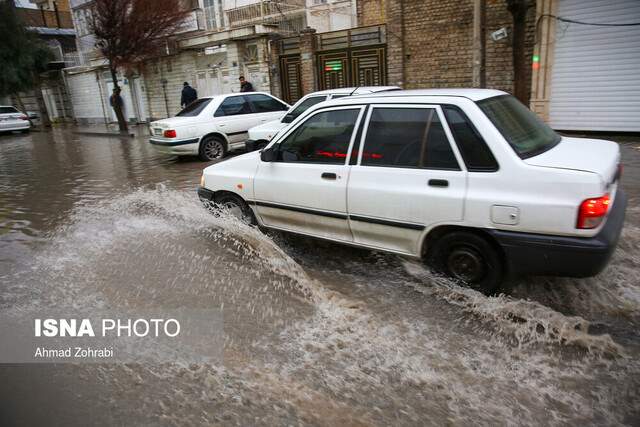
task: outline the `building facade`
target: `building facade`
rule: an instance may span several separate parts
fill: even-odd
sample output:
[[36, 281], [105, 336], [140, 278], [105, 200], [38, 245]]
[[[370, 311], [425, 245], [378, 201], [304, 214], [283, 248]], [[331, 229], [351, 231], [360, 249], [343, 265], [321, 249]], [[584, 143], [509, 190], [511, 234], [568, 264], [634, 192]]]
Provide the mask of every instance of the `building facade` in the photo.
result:
[[[175, 115], [180, 109], [180, 95], [184, 81], [189, 83], [203, 96], [239, 91], [239, 77], [244, 76], [258, 90], [269, 91], [277, 95], [281, 92], [277, 62], [272, 62], [274, 45], [279, 38], [298, 34], [312, 22], [324, 30], [347, 28], [356, 23], [355, 0], [323, 1], [299, 0], [190, 0], [181, 3], [191, 12], [182, 32], [167, 40], [166, 53], [159, 57], [148, 59], [128, 76], [120, 76], [126, 115], [131, 122], [144, 122]], [[81, 56], [81, 66], [65, 70], [73, 101], [76, 119], [82, 123], [102, 123], [116, 120], [107, 102], [113, 83], [103, 60], [95, 49], [95, 40], [90, 27], [92, 0], [71, 0], [72, 14], [77, 33], [78, 50]], [[100, 94], [91, 98], [90, 94]]]
[[73, 117], [72, 105], [61, 69], [76, 63], [78, 57], [76, 49], [75, 34], [69, 8], [68, 0], [32, 0], [28, 3], [24, 0], [20, 3], [16, 3], [15, 12], [28, 31], [33, 33], [49, 47], [52, 58], [47, 67], [47, 71], [40, 75], [41, 82], [39, 88], [14, 96], [10, 101], [24, 110], [35, 113], [42, 117], [46, 114], [51, 122], [71, 121]]
[[539, 0], [537, 10], [539, 24], [538, 37], [534, 53], [533, 81], [531, 107], [554, 128], [563, 130], [617, 132], [640, 132], [640, 24], [640, 2], [635, 0], [620, 0], [613, 2], [602, 0]]

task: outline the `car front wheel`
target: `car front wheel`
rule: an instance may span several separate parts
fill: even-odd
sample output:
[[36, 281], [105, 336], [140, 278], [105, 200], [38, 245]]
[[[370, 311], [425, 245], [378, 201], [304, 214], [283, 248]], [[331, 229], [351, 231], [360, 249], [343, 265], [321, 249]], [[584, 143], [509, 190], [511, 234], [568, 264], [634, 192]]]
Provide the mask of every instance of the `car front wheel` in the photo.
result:
[[199, 156], [200, 160], [205, 161], [210, 161], [218, 159], [222, 159], [226, 153], [226, 147], [224, 141], [217, 137], [208, 137], [203, 139], [200, 145], [199, 152]]
[[428, 253], [428, 262], [432, 267], [456, 280], [464, 283], [472, 288], [487, 294], [494, 293], [502, 283], [503, 277], [503, 265], [500, 254], [493, 245], [484, 238], [474, 233], [462, 231], [456, 231], [445, 235], [439, 239]]
[[234, 194], [228, 193], [224, 193], [214, 198], [216, 208], [226, 211], [231, 215], [237, 218], [246, 224], [251, 225], [256, 225], [257, 223], [253, 212], [246, 202], [240, 197]]

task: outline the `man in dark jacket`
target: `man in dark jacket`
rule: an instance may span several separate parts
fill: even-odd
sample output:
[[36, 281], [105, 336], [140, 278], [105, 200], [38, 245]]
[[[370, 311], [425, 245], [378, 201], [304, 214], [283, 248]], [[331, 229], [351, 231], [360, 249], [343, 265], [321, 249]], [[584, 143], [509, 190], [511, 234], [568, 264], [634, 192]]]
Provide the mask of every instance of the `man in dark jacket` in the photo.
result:
[[241, 89], [240, 92], [252, 92], [255, 90], [254, 89], [251, 83], [245, 80], [244, 76], [240, 76], [239, 79], [241, 85]]
[[182, 108], [186, 107], [193, 102], [198, 98], [197, 93], [198, 92], [187, 83], [189, 82], [184, 82], [183, 84], [183, 88], [181, 98], [181, 104]]

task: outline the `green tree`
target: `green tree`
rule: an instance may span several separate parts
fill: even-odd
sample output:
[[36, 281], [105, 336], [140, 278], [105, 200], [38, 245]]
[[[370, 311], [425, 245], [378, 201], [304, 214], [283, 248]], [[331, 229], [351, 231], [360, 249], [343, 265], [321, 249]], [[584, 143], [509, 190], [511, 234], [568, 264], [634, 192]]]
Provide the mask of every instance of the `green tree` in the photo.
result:
[[14, 95], [18, 100], [20, 108], [24, 110], [24, 106], [20, 97], [19, 93], [35, 89], [43, 124], [47, 125], [49, 121], [43, 99], [39, 88], [41, 80], [39, 75], [47, 69], [47, 65], [51, 58], [51, 53], [47, 46], [33, 34], [27, 31], [15, 12], [14, 0], [0, 0], [0, 96]]

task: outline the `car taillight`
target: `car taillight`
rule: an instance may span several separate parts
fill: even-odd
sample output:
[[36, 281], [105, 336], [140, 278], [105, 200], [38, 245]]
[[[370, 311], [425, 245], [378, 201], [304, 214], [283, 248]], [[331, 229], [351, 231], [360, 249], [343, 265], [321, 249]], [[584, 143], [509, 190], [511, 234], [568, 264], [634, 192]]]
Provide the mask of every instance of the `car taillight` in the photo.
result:
[[608, 194], [598, 198], [592, 198], [584, 200], [579, 207], [578, 218], [576, 227], [580, 229], [592, 229], [601, 224], [608, 211], [610, 203], [610, 198]]
[[163, 134], [164, 137], [167, 138], [176, 138], [177, 136], [176, 130], [165, 130]]
[[24, 120], [29, 120], [28, 116], [24, 115], [23, 115], [19, 117], [21, 118], [19, 119]]

